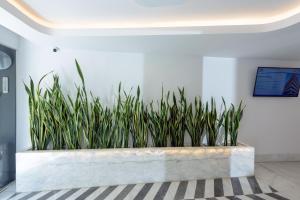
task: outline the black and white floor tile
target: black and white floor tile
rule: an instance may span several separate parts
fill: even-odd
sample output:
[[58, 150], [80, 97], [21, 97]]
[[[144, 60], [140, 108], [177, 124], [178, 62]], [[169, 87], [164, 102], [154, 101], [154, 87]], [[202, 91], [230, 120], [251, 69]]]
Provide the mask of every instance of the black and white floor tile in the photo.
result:
[[194, 200], [198, 199], [217, 200], [275, 200], [288, 200], [272, 188], [253, 177], [240, 177], [238, 178], [231, 178], [199, 180], [175, 182], [152, 183], [123, 185], [102, 187], [80, 188], [65, 190], [46, 191], [26, 193], [17, 193], [10, 198], [10, 200]]

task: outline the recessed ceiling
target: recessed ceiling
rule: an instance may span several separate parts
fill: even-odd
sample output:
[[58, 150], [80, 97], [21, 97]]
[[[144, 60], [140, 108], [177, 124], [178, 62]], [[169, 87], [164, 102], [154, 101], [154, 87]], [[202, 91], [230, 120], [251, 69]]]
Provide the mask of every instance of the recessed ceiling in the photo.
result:
[[281, 30], [263, 33], [237, 34], [212, 34], [190, 35], [171, 35], [149, 36], [113, 36], [91, 37], [69, 37], [56, 40], [57, 44], [65, 48], [85, 50], [91, 50], [117, 52], [132, 52], [149, 54], [153, 53], [158, 54], [185, 55], [195, 55], [222, 57], [249, 58], [262, 58], [285, 60], [300, 60], [300, 42], [299, 38], [300, 32], [300, 24], [297, 24]]
[[10, 0], [18, 3], [34, 13], [39, 18], [53, 26], [63, 27], [64, 25], [73, 26], [78, 26], [88, 24], [98, 24], [104, 27], [120, 27], [127, 26], [131, 27], [158, 26], [170, 26], [175, 25], [184, 26], [188, 24], [193, 25], [204, 24], [221, 24], [222, 22], [235, 23], [240, 23], [253, 21], [262, 22], [267, 22], [300, 6], [300, 0], [207, 0], [83, 0], [52, 0], [48, 1], [38, 0]]
[[[300, 0], [22, 0], [0, 0], [0, 24], [25, 38], [38, 44], [52, 47], [90, 49], [104, 51], [158, 53], [189, 54], [195, 54], [207, 56], [286, 59], [300, 60], [300, 43], [299, 39], [300, 31]], [[256, 24], [246, 24], [247, 20], [258, 19]], [[212, 23], [205, 26], [193, 23], [204, 23], [206, 19]], [[241, 24], [229, 24], [237, 21]], [[173, 25], [182, 23], [182, 27]], [[268, 20], [268, 23], [259, 24]]]
[[[3, 0], [12, 6], [33, 22], [53, 32], [59, 30], [68, 30], [72, 29], [76, 30], [115, 29], [116, 32], [123, 28], [131, 31], [135, 29], [142, 29], [141, 32], [147, 29], [164, 29], [168, 28], [178, 34], [179, 31], [185, 31], [184, 34], [189, 32], [195, 34], [208, 33], [261, 32], [278, 29], [294, 24], [300, 21], [300, 0], [47, 0]], [[267, 28], [261, 25], [269, 25]], [[153, 35], [153, 32], [148, 33]]]

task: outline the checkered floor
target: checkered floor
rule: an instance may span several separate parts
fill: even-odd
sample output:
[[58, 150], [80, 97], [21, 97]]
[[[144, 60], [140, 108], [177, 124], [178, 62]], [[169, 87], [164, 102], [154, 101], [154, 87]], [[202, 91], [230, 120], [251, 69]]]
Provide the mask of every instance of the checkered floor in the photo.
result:
[[10, 198], [10, 200], [184, 200], [204, 199], [215, 200], [223, 200], [227, 199], [238, 200], [272, 200], [288, 200], [280, 194], [274, 189], [265, 184], [253, 177], [240, 177], [238, 178], [231, 178], [199, 180], [175, 182], [152, 183], [123, 185], [102, 187], [80, 188], [65, 190], [46, 191], [26, 193], [17, 193]]

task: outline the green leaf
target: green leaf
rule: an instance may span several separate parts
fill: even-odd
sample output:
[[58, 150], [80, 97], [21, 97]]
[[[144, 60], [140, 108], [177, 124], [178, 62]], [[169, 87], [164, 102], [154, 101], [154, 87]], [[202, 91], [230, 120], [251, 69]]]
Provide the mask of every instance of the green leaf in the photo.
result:
[[75, 60], [77, 71], [79, 75], [83, 85], [85, 85], [85, 82], [83, 74], [80, 66], [77, 60], [75, 58]]

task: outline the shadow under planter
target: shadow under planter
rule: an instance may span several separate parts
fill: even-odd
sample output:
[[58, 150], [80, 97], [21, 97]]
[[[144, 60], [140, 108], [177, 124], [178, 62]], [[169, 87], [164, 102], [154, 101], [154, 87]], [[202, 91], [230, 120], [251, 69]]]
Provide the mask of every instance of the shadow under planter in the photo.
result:
[[157, 182], [174, 181], [204, 179], [227, 177], [254, 176], [254, 148], [243, 144], [235, 147], [183, 147], [149, 148], [107, 149], [85, 150], [29, 151], [16, 154], [16, 188], [17, 192], [23, 192], [77, 188], [100, 186]]

